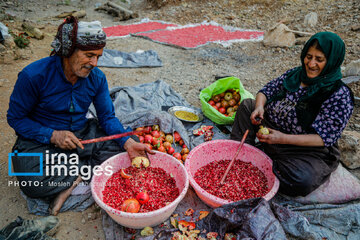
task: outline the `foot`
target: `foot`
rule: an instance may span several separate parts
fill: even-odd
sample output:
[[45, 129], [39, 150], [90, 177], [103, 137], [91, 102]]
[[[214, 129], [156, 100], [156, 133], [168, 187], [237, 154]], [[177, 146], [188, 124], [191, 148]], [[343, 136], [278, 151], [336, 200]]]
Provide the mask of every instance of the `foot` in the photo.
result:
[[51, 215], [52, 215], [56, 216], [59, 212], [62, 206], [67, 199], [71, 194], [72, 190], [72, 188], [68, 188], [70, 189], [65, 190], [57, 195], [56, 197], [51, 203], [49, 207], [50, 216]]
[[59, 213], [62, 206], [67, 199], [71, 194], [73, 190], [82, 180], [80, 176], [79, 176], [70, 188], [63, 191], [58, 194], [54, 200], [50, 203], [49, 210], [50, 215], [54, 215], [55, 216]]

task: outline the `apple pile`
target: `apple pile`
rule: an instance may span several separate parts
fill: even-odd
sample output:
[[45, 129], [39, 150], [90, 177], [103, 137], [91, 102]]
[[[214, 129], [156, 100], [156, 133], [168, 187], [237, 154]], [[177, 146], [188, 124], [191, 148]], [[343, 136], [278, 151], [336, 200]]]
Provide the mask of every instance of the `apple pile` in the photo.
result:
[[237, 90], [233, 89], [229, 89], [224, 92], [216, 95], [215, 96], [214, 94], [208, 102], [208, 103], [222, 114], [228, 117], [232, 117], [236, 112], [240, 103], [241, 97]]
[[[185, 162], [186, 159], [189, 152], [188, 148], [185, 144], [179, 133], [175, 131], [173, 135], [170, 133], [165, 133], [161, 131], [159, 125], [148, 126], [140, 127], [136, 128], [136, 131], [144, 131], [136, 136], [140, 137], [139, 138], [140, 142], [145, 144], [151, 149], [170, 154], [181, 162]], [[176, 152], [172, 144], [179, 144], [182, 148], [181, 152]]]

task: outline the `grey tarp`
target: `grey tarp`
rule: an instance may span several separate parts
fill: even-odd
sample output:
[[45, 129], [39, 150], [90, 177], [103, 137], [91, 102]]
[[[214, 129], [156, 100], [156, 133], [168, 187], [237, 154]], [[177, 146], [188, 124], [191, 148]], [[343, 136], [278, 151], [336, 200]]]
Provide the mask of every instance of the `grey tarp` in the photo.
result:
[[[286, 232], [289, 237], [293, 239], [323, 239], [321, 238], [345, 240], [360, 239], [360, 202], [355, 202], [337, 205], [331, 204], [303, 205], [287, 199], [277, 194], [273, 201], [267, 203], [260, 200], [258, 210], [264, 214], [255, 215], [251, 222], [255, 223], [263, 218], [265, 213], [268, 213], [271, 206], [272, 214], [266, 214], [269, 228], [262, 228], [265, 226], [250, 225], [253, 228], [247, 232], [241, 231], [242, 236], [249, 234], [250, 239], [285, 239], [283, 232]], [[198, 145], [204, 141], [202, 136], [194, 137], [192, 134], [192, 130], [203, 125], [216, 125], [206, 118], [202, 122], [195, 124], [181, 122], [165, 112], [160, 110], [165, 108], [163, 107], [178, 105], [191, 107], [189, 103], [164, 82], [159, 80], [154, 82], [131, 87], [117, 87], [112, 89], [110, 93], [115, 106], [116, 116], [127, 126], [135, 127], [150, 124], [160, 123], [161, 127], [172, 128], [180, 131], [181, 136], [186, 138], [183, 134], [185, 128], [190, 142], [189, 146], [193, 147]], [[123, 227], [117, 224], [103, 211], [103, 223], [106, 239], [127, 239], [133, 235], [126, 232]], [[199, 199], [190, 187], [186, 196], [179, 205], [175, 212], [181, 217], [186, 209], [190, 207], [198, 211], [210, 209]], [[224, 139], [229, 138], [229, 135], [224, 134], [214, 126], [215, 133], [214, 139]], [[164, 227], [157, 226], [154, 229], [156, 233], [164, 231]], [[154, 239], [154, 236], [142, 237], [137, 236], [137, 239]], [[164, 116], [164, 119], [159, 119], [155, 116]], [[164, 224], [170, 227], [169, 220]], [[278, 226], [277, 222], [281, 223], [282, 229]], [[252, 232], [257, 232], [250, 238]], [[170, 123], [161, 123], [169, 120]], [[275, 234], [272, 230], [278, 230]], [[223, 221], [222, 226], [227, 223]], [[157, 239], [162, 239], [158, 235]], [[263, 236], [258, 238], [254, 236]], [[184, 129], [180, 125], [183, 124]]]
[[[331, 239], [347, 240], [360, 239], [360, 202], [355, 202], [335, 205], [331, 204], [303, 205], [284, 198], [277, 194], [272, 202], [270, 202], [271, 209], [273, 214], [268, 216], [267, 220], [271, 220], [268, 226], [279, 230], [276, 238], [265, 238], [268, 239], [280, 239], [284, 230], [291, 239], [297, 238], [300, 239], [320, 239], [324, 238]], [[204, 141], [202, 136], [194, 137], [191, 130], [197, 128], [201, 125], [211, 125], [215, 126], [211, 121], [206, 118], [201, 122], [196, 124], [181, 122], [172, 116], [161, 110], [164, 106], [167, 107], [176, 105], [191, 106], [184, 98], [173, 90], [169, 85], [159, 80], [154, 82], [131, 87], [117, 87], [112, 89], [110, 93], [115, 106], [116, 116], [127, 126], [136, 127], [145, 125], [158, 123], [167, 131], [175, 130], [180, 132], [183, 138], [190, 142], [189, 146], [193, 147], [198, 145]], [[124, 231], [123, 227], [117, 224], [103, 211], [103, 226], [105, 233], [107, 239], [127, 239], [132, 235]], [[179, 217], [184, 217], [183, 214], [186, 209], [190, 207], [198, 211], [210, 209], [199, 199], [190, 187], [187, 195], [179, 205], [175, 212], [179, 213]], [[222, 139], [229, 138], [229, 135], [224, 134], [214, 126], [215, 134], [213, 139]], [[267, 203], [261, 202], [259, 209], [265, 213], [269, 210]], [[65, 204], [75, 204], [78, 195], [69, 199]], [[33, 203], [33, 212], [39, 211], [40, 206]], [[255, 228], [250, 231], [257, 231], [257, 237], [262, 232], [261, 228], [257, 229], [255, 224]], [[157, 226], [154, 231], [158, 233], [165, 228]], [[136, 239], [154, 239], [154, 236], [150, 236]], [[89, 111], [94, 115], [96, 114], [92, 106]], [[283, 230], [278, 227], [277, 220], [281, 225]], [[47, 211], [47, 207], [42, 206], [44, 211]], [[165, 224], [170, 227], [168, 220]], [[256, 222], [257, 218], [251, 221]], [[223, 224], [228, 224], [224, 220]]]
[[150, 67], [162, 67], [162, 62], [155, 51], [151, 50], [144, 51], [140, 50], [136, 52], [131, 53], [127, 53], [112, 49], [104, 49], [103, 54], [99, 59], [98, 64], [99, 67], [103, 67], [126, 68]]

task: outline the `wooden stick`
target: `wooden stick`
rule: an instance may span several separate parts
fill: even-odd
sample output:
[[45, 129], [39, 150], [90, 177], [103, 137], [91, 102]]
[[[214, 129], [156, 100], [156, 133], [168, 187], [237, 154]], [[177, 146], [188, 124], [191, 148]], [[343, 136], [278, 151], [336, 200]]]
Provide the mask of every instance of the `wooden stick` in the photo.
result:
[[132, 135], [136, 135], [136, 134], [144, 132], [146, 130], [142, 130], [140, 131], [134, 131], [118, 134], [102, 137], [87, 140], [83, 140], [79, 141], [83, 144], [86, 144], [99, 142], [111, 140], [120, 138]]
[[237, 157], [240, 152], [241, 149], [247, 136], [249, 132], [249, 130], [246, 130], [245, 134], [244, 134], [239, 146], [236, 153], [231, 161], [228, 166], [225, 173], [224, 174], [220, 182], [222, 184], [223, 184], [225, 180], [228, 173], [233, 165], [234, 165], [236, 157]]
[[316, 33], [305, 32], [293, 30], [289, 29], [290, 30], [286, 30], [296, 34], [303, 35], [313, 35]]

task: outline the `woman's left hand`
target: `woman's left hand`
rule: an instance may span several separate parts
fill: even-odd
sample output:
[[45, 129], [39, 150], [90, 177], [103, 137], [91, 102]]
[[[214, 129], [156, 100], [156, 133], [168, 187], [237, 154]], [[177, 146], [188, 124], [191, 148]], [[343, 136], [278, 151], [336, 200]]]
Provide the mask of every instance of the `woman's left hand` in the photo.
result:
[[127, 152], [131, 160], [132, 159], [139, 156], [147, 157], [146, 156], [146, 152], [151, 154], [155, 154], [155, 152], [150, 149], [146, 144], [140, 143], [137, 142], [130, 138], [125, 142], [124, 148]]
[[270, 134], [263, 135], [265, 134], [257, 133], [256, 134], [256, 135], [260, 142], [271, 144], [281, 144], [283, 143], [283, 139], [287, 135], [279, 131], [269, 128], [268, 127], [269, 133]]

